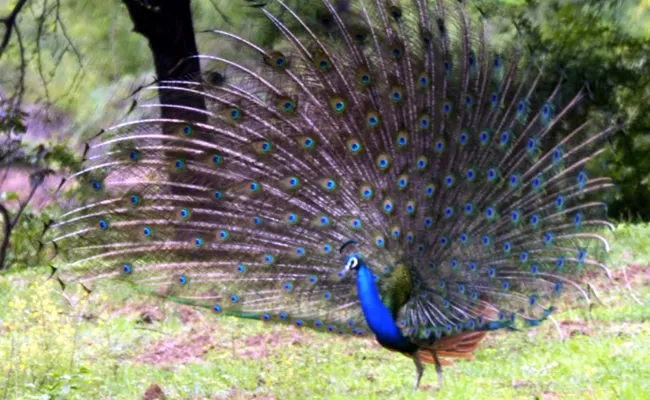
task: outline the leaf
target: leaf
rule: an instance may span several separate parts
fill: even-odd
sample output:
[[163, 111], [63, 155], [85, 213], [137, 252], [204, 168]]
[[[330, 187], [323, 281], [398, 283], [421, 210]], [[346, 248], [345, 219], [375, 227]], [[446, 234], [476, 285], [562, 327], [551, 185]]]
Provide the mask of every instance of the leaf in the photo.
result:
[[8, 202], [13, 201], [17, 201], [21, 198], [19, 198], [19, 194], [15, 192], [3, 192], [1, 193], [0, 194], [0, 198], [3, 200]]

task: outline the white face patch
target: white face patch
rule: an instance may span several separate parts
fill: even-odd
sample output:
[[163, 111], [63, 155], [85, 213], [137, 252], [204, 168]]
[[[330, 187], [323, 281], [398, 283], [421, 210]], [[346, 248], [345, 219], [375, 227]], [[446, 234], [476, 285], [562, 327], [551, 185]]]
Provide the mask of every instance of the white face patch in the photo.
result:
[[350, 270], [356, 268], [359, 264], [357, 257], [350, 257], [347, 262], [346, 266], [345, 267], [346, 270]]

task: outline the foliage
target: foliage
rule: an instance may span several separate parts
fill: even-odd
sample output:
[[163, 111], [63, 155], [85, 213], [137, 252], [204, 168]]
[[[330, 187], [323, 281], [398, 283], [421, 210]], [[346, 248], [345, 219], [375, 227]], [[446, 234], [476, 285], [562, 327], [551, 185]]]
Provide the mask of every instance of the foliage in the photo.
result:
[[650, 194], [650, 159], [646, 155], [650, 147], [650, 65], [647, 60], [650, 53], [650, 2], [634, 0], [619, 0], [608, 2], [585, 0], [516, 1], [508, 0], [506, 9], [509, 17], [517, 21], [519, 32], [524, 33], [528, 47], [546, 52], [553, 64], [562, 68], [569, 82], [575, 83], [577, 90], [587, 82], [591, 99], [589, 103], [593, 110], [598, 110], [600, 116], [613, 121], [620, 120], [624, 130], [610, 141], [612, 145], [602, 162], [618, 186], [618, 190], [609, 208], [610, 215], [616, 218], [650, 220], [650, 210], [647, 206], [647, 199]]
[[[15, 268], [24, 268], [35, 265], [41, 265], [46, 262], [47, 254], [40, 251], [42, 246], [39, 240], [49, 220], [48, 214], [41, 211], [37, 212], [31, 208], [31, 201], [35, 193], [43, 184], [46, 178], [58, 171], [65, 173], [77, 170], [80, 166], [80, 161], [65, 143], [54, 144], [50, 149], [43, 144], [34, 144], [24, 140], [25, 127], [24, 122], [24, 115], [20, 113], [16, 116], [0, 120], [0, 132], [6, 132], [5, 136], [0, 141], [2, 145], [0, 152], [0, 189], [8, 175], [13, 169], [20, 168], [30, 170], [29, 181], [30, 192], [26, 198], [21, 198], [16, 192], [0, 191], [0, 209], [2, 216], [0, 223], [0, 270], [11, 266]], [[50, 211], [54, 206], [50, 205]]]
[[43, 231], [45, 223], [48, 217], [41, 213], [30, 212], [22, 213], [19, 222], [12, 231], [9, 250], [6, 258], [4, 267], [19, 270], [43, 264], [47, 262], [47, 258], [46, 254], [40, 252], [41, 247], [39, 240]]
[[[80, 316], [87, 304], [87, 296], [67, 297], [70, 302], [69, 307], [63, 308], [56, 298], [56, 293], [53, 289], [55, 282], [39, 279], [30, 284], [20, 295], [6, 296], [5, 311], [0, 319], [3, 339], [0, 348], [0, 353], [3, 359], [9, 362], [3, 362], [0, 394], [5, 398], [20, 398], [35, 388], [58, 397], [64, 397], [75, 388], [75, 374], [86, 373], [87, 369], [79, 368], [75, 363], [75, 350], [78, 345], [77, 336]], [[4, 283], [5, 289], [11, 292]]]

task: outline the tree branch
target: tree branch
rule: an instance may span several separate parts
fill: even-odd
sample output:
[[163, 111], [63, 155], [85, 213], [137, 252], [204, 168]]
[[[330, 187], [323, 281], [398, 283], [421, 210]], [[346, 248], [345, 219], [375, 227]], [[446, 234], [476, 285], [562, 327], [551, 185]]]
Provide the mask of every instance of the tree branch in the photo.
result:
[[4, 225], [2, 240], [0, 243], [0, 272], [4, 269], [5, 260], [10, 238], [11, 228], [11, 223], [9, 214], [7, 210], [4, 205], [0, 204], [0, 214], [2, 214]]
[[13, 229], [16, 225], [25, 209], [30, 202], [36, 191], [42, 182], [42, 178], [40, 178], [37, 183], [32, 180], [31, 184], [31, 188], [28, 197], [20, 204], [19, 209], [14, 218], [11, 224], [10, 228]]
[[11, 37], [15, 24], [16, 19], [23, 7], [27, 2], [27, 0], [19, 0], [15, 7], [7, 17], [0, 19], [0, 23], [4, 23], [6, 30], [1, 43], [0, 44], [0, 58], [1, 58], [10, 41]]

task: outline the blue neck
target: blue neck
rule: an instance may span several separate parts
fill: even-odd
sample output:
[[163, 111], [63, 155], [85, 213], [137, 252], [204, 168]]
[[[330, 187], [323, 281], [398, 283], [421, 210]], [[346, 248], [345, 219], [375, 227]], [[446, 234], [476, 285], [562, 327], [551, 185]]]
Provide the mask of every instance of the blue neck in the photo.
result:
[[373, 332], [376, 336], [378, 342], [384, 346], [397, 351], [410, 353], [415, 350], [413, 344], [404, 337], [393, 319], [392, 313], [382, 302], [375, 284], [374, 278], [372, 272], [365, 264], [361, 263], [358, 267], [357, 272], [357, 286], [359, 298], [366, 321]]

